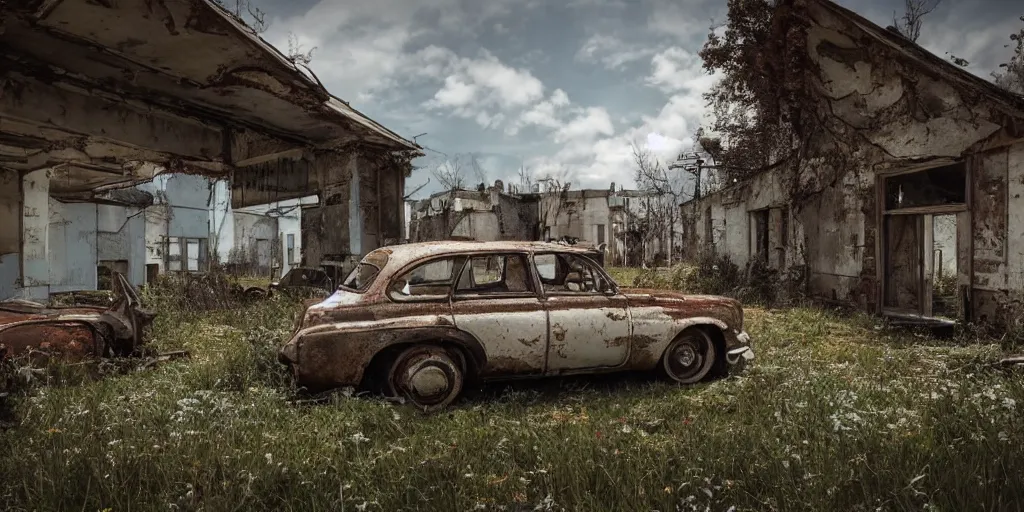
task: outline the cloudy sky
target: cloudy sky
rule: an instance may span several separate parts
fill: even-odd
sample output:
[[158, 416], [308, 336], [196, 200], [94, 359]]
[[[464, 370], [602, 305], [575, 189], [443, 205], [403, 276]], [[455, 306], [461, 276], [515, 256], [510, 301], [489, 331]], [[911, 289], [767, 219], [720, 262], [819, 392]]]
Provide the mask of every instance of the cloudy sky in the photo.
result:
[[[537, 177], [554, 171], [571, 174], [575, 187], [607, 188], [610, 182], [632, 184], [630, 144], [634, 140], [666, 158], [691, 144], [689, 137], [706, 118], [702, 95], [715, 81], [703, 72], [697, 54], [712, 24], [725, 19], [725, 0], [294, 0], [290, 2], [251, 0], [267, 12], [270, 26], [264, 37], [283, 50], [288, 50], [290, 37], [305, 49], [315, 47], [311, 68], [334, 94], [408, 139], [423, 133], [416, 141], [432, 150], [416, 163], [425, 167], [407, 181], [410, 191], [430, 179], [429, 167], [443, 161], [444, 155], [476, 154], [490, 181], [500, 179], [513, 183], [521, 164]], [[941, 56], [949, 51], [971, 62], [970, 70], [985, 77], [1008, 57], [1008, 35], [1019, 27], [1024, 8], [1017, 0], [946, 0], [927, 18], [919, 43]], [[903, 0], [843, 0], [839, 2], [885, 27]], [[434, 179], [416, 197], [438, 190]]]

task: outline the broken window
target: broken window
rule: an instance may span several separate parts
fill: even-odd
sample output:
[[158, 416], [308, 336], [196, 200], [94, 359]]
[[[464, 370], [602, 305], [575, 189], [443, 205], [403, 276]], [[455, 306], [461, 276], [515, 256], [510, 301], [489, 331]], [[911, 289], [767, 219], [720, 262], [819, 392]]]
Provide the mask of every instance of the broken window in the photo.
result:
[[891, 210], [920, 207], [966, 204], [966, 167], [962, 162], [951, 165], [891, 176], [885, 178], [885, 210]]
[[751, 231], [752, 253], [756, 259], [762, 262], [767, 263], [769, 248], [769, 209], [764, 209], [751, 212]]
[[606, 243], [605, 242], [606, 235], [605, 230], [605, 224], [598, 224], [596, 227], [597, 234], [596, 239], [598, 245]]
[[472, 258], [460, 276], [457, 288], [457, 294], [530, 293], [533, 288], [530, 281], [525, 258], [521, 255], [489, 255]]
[[287, 263], [291, 264], [295, 263], [294, 254], [295, 242], [295, 238], [294, 234], [286, 234], [287, 256]]
[[393, 280], [388, 288], [390, 296], [397, 300], [434, 300], [446, 298], [451, 287], [455, 270], [460, 270], [465, 258], [444, 258], [427, 262], [416, 267]]
[[182, 271], [181, 252], [180, 242], [178, 238], [171, 238], [167, 240], [166, 265], [168, 271]]
[[602, 293], [611, 286], [605, 279], [601, 271], [583, 257], [569, 254], [543, 254], [535, 256], [535, 263], [542, 285], [547, 293]]
[[127, 260], [100, 260], [97, 269], [97, 290], [113, 290], [112, 284], [113, 280], [113, 273], [118, 272], [127, 276], [129, 264]]

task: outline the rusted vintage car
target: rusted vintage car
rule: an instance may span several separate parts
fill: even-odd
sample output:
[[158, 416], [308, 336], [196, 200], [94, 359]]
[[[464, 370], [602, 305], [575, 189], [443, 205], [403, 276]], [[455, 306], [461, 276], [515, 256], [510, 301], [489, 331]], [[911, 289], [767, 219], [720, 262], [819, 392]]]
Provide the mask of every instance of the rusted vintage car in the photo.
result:
[[243, 291], [245, 298], [252, 299], [266, 298], [276, 293], [280, 293], [297, 296], [308, 297], [318, 296], [323, 297], [331, 294], [334, 290], [333, 282], [324, 268], [303, 267], [294, 267], [277, 281], [271, 282], [266, 289], [254, 286], [247, 288]]
[[95, 357], [127, 356], [136, 354], [142, 343], [143, 330], [155, 319], [155, 314], [142, 309], [139, 296], [121, 273], [115, 273], [113, 277], [114, 301], [109, 307], [86, 306], [51, 307], [38, 303], [19, 299], [0, 302], [0, 359], [29, 355], [36, 359], [56, 358], [71, 361]]
[[369, 253], [330, 297], [305, 309], [290, 340], [280, 350], [279, 359], [289, 366], [298, 384], [311, 392], [346, 386], [374, 387], [431, 411], [445, 407], [458, 396], [466, 379], [492, 380], [628, 370], [658, 371], [678, 383], [693, 384], [754, 357], [749, 337], [743, 329], [743, 309], [738, 301], [723, 297], [686, 295], [669, 291], [620, 288], [583, 248], [543, 242], [448, 242], [407, 244], [382, 248]]

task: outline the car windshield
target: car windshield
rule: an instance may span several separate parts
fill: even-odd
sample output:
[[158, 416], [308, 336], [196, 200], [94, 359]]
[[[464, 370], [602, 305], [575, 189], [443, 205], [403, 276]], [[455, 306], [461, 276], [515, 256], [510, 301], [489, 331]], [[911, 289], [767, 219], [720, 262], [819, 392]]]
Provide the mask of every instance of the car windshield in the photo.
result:
[[341, 287], [350, 291], [361, 292], [365, 291], [373, 282], [382, 268], [385, 266], [388, 260], [388, 253], [380, 250], [377, 250], [370, 253], [353, 269], [341, 284]]

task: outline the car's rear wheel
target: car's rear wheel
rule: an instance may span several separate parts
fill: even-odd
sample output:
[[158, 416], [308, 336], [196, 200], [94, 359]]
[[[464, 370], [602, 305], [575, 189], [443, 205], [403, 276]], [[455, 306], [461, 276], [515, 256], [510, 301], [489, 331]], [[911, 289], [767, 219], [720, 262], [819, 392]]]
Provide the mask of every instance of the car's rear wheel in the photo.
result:
[[683, 332], [666, 348], [661, 361], [662, 370], [666, 376], [676, 382], [683, 384], [692, 384], [703, 380], [713, 368], [717, 357], [715, 345], [706, 331], [700, 328], [691, 328]]
[[398, 355], [390, 367], [387, 377], [387, 390], [392, 396], [404, 398], [417, 407], [427, 412], [431, 412], [443, 409], [453, 402], [461, 392], [464, 380], [464, 372], [457, 358], [443, 347], [432, 345], [416, 345], [405, 350]]

